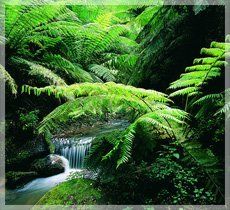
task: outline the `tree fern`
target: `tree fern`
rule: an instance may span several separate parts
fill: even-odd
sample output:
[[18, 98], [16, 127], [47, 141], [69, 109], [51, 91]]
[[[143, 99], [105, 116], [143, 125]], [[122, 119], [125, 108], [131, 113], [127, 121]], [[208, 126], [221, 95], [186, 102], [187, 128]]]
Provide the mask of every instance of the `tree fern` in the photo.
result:
[[93, 78], [91, 76], [88, 72], [84, 70], [79, 66], [66, 59], [60, 55], [52, 54], [46, 54], [43, 61], [46, 65], [51, 67], [62, 72], [64, 72], [64, 75], [68, 75], [67, 76], [75, 81], [80, 82], [93, 82]]
[[146, 7], [146, 9], [132, 21], [128, 24], [130, 24], [134, 27], [135, 27], [137, 31], [141, 31], [142, 28], [149, 23], [149, 22], [159, 10], [159, 8], [162, 6], [157, 6], [160, 4], [156, 4], [158, 5]]
[[[151, 126], [152, 131], [160, 140], [165, 139], [169, 142], [179, 145], [184, 157], [183, 161], [193, 161], [206, 173], [209, 187], [217, 189], [216, 197], [223, 196], [217, 177], [219, 172], [219, 161], [210, 149], [204, 149], [202, 142], [194, 141], [191, 134], [184, 131], [188, 126], [189, 114], [174, 107], [172, 100], [165, 94], [159, 92], [116, 83], [114, 81], [125, 83], [136, 66], [139, 55], [135, 49], [140, 47], [136, 40], [139, 31], [160, 12], [159, 7], [151, 6], [145, 8], [136, 18], [134, 14], [126, 15], [127, 11], [120, 11], [119, 15], [109, 11], [103, 14], [99, 11], [89, 15], [93, 16], [92, 21], [85, 21], [83, 12], [75, 13], [73, 7], [54, 2], [55, 8], [51, 5], [35, 5], [41, 0], [36, 0], [30, 5], [7, 6], [6, 11], [7, 15], [6, 24], [6, 47], [9, 54], [7, 58], [7, 70], [0, 65], [0, 71], [13, 94], [17, 94], [17, 85], [9, 72], [14, 71], [15, 79], [22, 73], [17, 71], [20, 66], [24, 74], [36, 79], [36, 84], [44, 83], [51, 86], [39, 88], [26, 85], [22, 86], [22, 94], [33, 94], [37, 96], [44, 94], [55, 97], [63, 103], [46, 116], [38, 126], [39, 134], [43, 134], [47, 138], [66, 129], [68, 124], [85, 118], [96, 117], [101, 118], [121, 116], [129, 120], [131, 124], [118, 139], [107, 139], [111, 146], [102, 157], [102, 161], [116, 156], [117, 168], [131, 160], [133, 144], [137, 137], [138, 126]], [[192, 66], [187, 67], [179, 79], [171, 84], [169, 88], [172, 92], [170, 97], [186, 97], [190, 100], [190, 106], [196, 110], [197, 119], [206, 112], [211, 104], [214, 110], [213, 115], [228, 113], [230, 108], [229, 101], [223, 101], [228, 91], [216, 92], [207, 90], [210, 82], [223, 76], [223, 68], [229, 64], [224, 58], [230, 57], [230, 43], [212, 42], [210, 48], [201, 48], [201, 53], [204, 57], [195, 59]], [[127, 19], [132, 21], [128, 23], [119, 19], [124, 14]], [[160, 22], [158, 30], [164, 27], [164, 23]], [[153, 41], [148, 39], [145, 44]]]
[[47, 23], [47, 22], [60, 14], [65, 6], [61, 5], [56, 5], [55, 9], [53, 9], [53, 7], [49, 5], [42, 5], [40, 6], [32, 7], [30, 8], [28, 7], [21, 12], [19, 16], [15, 21], [16, 22], [6, 22], [7, 27], [6, 28], [6, 35], [8, 38], [8, 42], [10, 46], [20, 46], [22, 42], [22, 41], [34, 28], [38, 26], [42, 23]]
[[200, 142], [189, 139], [185, 140], [185, 139], [178, 140], [178, 141], [182, 147], [185, 152], [185, 156], [182, 160], [187, 162], [190, 161], [195, 164], [199, 166], [199, 167], [207, 176], [205, 190], [215, 191], [215, 198], [219, 204], [220, 203], [225, 199], [222, 183], [220, 179], [223, 173], [223, 169], [220, 169], [220, 164], [219, 159], [215, 156], [211, 150], [204, 148]]
[[116, 79], [114, 75], [113, 71], [101, 65], [93, 64], [89, 66], [90, 71], [91, 71], [98, 76], [106, 81], [115, 81]]
[[204, 85], [209, 81], [214, 79], [215, 78], [220, 76], [222, 72], [222, 68], [226, 66], [227, 62], [223, 59], [225, 59], [225, 54], [229, 52], [229, 43], [225, 43], [213, 42], [211, 44], [211, 48], [202, 48], [201, 51], [201, 55], [205, 55], [210, 57], [195, 59], [193, 63], [194, 65], [185, 69], [186, 73], [181, 75], [180, 79], [174, 82], [170, 85], [169, 89], [180, 89], [175, 92], [173, 92], [170, 96], [172, 97], [180, 95], [180, 96], [195, 95], [202, 91]]
[[[229, 102], [225, 103], [226, 96], [229, 91], [227, 90], [219, 92], [211, 89], [208, 85], [212, 82], [224, 77], [224, 69], [228, 64], [227, 59], [230, 48], [230, 43], [212, 42], [209, 48], [205, 48], [201, 49], [201, 55], [205, 55], [206, 57], [195, 59], [192, 66], [186, 68], [185, 73], [181, 75], [180, 79], [172, 83], [169, 88], [175, 92], [170, 93], [170, 97], [180, 96], [181, 97], [186, 97], [185, 109], [190, 111], [198, 119], [207, 115], [215, 115], [224, 113], [223, 108]], [[205, 189], [215, 191], [215, 196], [217, 200], [224, 201], [224, 193], [222, 189], [220, 179], [223, 173], [220, 169], [220, 163], [218, 159], [210, 149], [206, 149], [201, 142], [193, 140], [194, 133], [186, 126], [181, 136], [176, 141], [181, 145], [185, 152], [185, 157], [184, 162], [189, 160], [197, 164], [207, 175], [207, 185]]]
[[71, 95], [75, 97], [89, 96], [96, 95], [105, 95], [109, 93], [112, 94], [117, 95], [121, 95], [124, 97], [134, 96], [140, 100], [143, 99], [151, 104], [155, 102], [167, 103], [171, 102], [171, 100], [167, 98], [167, 95], [163, 93], [156, 91], [152, 90], [148, 90], [140, 88], [134, 88], [136, 87], [121, 84], [117, 84], [113, 82], [109, 82], [105, 83], [83, 83], [70, 85], [65, 87], [66, 86], [48, 86], [43, 88], [39, 88], [27, 86], [24, 87], [28, 90], [34, 91], [35, 95], [40, 95], [35, 92], [39, 90], [41, 94], [42, 92], [47, 93], [49, 92], [53, 94], [58, 94], [64, 97]]
[[[228, 54], [230, 51], [230, 43], [212, 42], [209, 48], [201, 48], [201, 54], [208, 57], [194, 59], [193, 66], [187, 67], [185, 70], [186, 73], [182, 74], [181, 77], [170, 85], [169, 89], [174, 90], [170, 95], [170, 97], [181, 96], [186, 96], [186, 107], [191, 109], [195, 106], [199, 106], [199, 109], [195, 115], [196, 118], [198, 118], [207, 112], [215, 114], [215, 113], [220, 107], [224, 105], [224, 97], [223, 93], [214, 92], [210, 92], [207, 87], [210, 82], [222, 77], [224, 73], [224, 68], [228, 65], [227, 58]], [[213, 106], [208, 106], [211, 104]]]
[[119, 165], [127, 161], [130, 157], [132, 146], [132, 141], [134, 137], [136, 126], [140, 123], [144, 123], [151, 124], [156, 130], [160, 134], [168, 135], [168, 138], [176, 138], [175, 130], [178, 124], [183, 124], [188, 116], [182, 111], [174, 108], [170, 108], [167, 104], [171, 102], [165, 94], [152, 90], [147, 90], [130, 86], [109, 82], [107, 83], [84, 83], [71, 85], [66, 87], [62, 86], [58, 87], [52, 86], [41, 88], [26, 86], [23, 87], [23, 92], [31, 93], [32, 91], [35, 95], [39, 95], [42, 93], [52, 94], [59, 98], [59, 97], [63, 97], [68, 100], [66, 103], [58, 107], [43, 119], [39, 128], [39, 133], [49, 132], [53, 132], [59, 128], [64, 123], [71, 119], [74, 120], [80, 119], [84, 116], [88, 117], [91, 116], [102, 116], [108, 113], [115, 115], [119, 113], [126, 114], [127, 117], [133, 116], [138, 113], [136, 116], [137, 120], [134, 118], [130, 118], [131, 123], [134, 119], [136, 121], [128, 128], [126, 133], [119, 144], [108, 153], [107, 157], [111, 155], [117, 150], [121, 150], [121, 155], [117, 163]]
[[[73, 40], [73, 42], [68, 45], [74, 45], [75, 38], [82, 35], [81, 31], [84, 27], [80, 23], [80, 21], [72, 11], [64, 5], [59, 5], [59, 3], [55, 3], [55, 7], [52, 5], [46, 5], [42, 4], [36, 5], [41, 1], [37, 0], [38, 1], [31, 2], [31, 6], [23, 5], [24, 6], [16, 5], [6, 5], [6, 11], [7, 15], [6, 22], [6, 36], [7, 40], [6, 45], [6, 51], [13, 52], [12, 55], [8, 55], [7, 65], [11, 69], [17, 68], [19, 61], [26, 60], [31, 62], [27, 64], [26, 72], [35, 77], [48, 84], [64, 85], [65, 84], [64, 80], [59, 77], [60, 76], [66, 79], [69, 83], [78, 82], [88, 82], [99, 81], [100, 79], [85, 70], [80, 64], [76, 62], [76, 58], [74, 56], [69, 59], [70, 53], [76, 50], [72, 47], [68, 47], [68, 55], [64, 47], [66, 46], [65, 39]], [[54, 51], [58, 54], [48, 53], [58, 46], [61, 46], [58, 51]], [[17, 58], [17, 63], [13, 58]]]
[[139, 45], [136, 41], [124, 36], [120, 36], [118, 40], [112, 45], [117, 51], [122, 53], [123, 54], [132, 54], [130, 55], [134, 54], [134, 52], [138, 50]]
[[42, 79], [40, 80], [44, 79], [44, 82], [46, 82], [51, 85], [66, 85], [65, 81], [51, 70], [46, 68], [45, 67], [38, 64], [24, 59], [19, 58], [15, 57], [17, 58], [12, 58], [12, 60], [16, 63], [26, 64], [29, 68], [28, 69], [29, 76], [30, 75], [38, 77], [38, 76]]
[[132, 69], [134, 69], [138, 58], [138, 54], [131, 52], [133, 53], [127, 54], [123, 54], [119, 55], [112, 53], [105, 53], [106, 62], [105, 62], [102, 64], [111, 69], [115, 69], [117, 81], [124, 83], [124, 84], [127, 83], [127, 79], [130, 75], [132, 73]]
[[134, 139], [135, 141], [135, 136], [136, 130], [139, 124], [141, 124], [145, 126], [147, 125], [151, 125], [154, 129], [158, 136], [166, 136], [169, 138], [178, 138], [175, 134], [177, 129], [177, 126], [185, 123], [186, 119], [188, 119], [188, 115], [184, 112], [178, 109], [176, 109], [170, 108], [166, 106], [163, 108], [163, 106], [155, 106], [153, 111], [143, 115], [136, 120], [127, 128], [123, 137], [113, 149], [107, 154], [106, 158], [111, 156], [116, 150], [120, 150], [120, 156], [117, 162], [117, 167], [118, 167], [128, 161], [131, 156], [132, 146]]
[[12, 78], [10, 74], [6, 71], [4, 67], [0, 64], [0, 76], [1, 80], [4, 79], [8, 86], [9, 86], [12, 93], [12, 94], [16, 95], [17, 93], [17, 86], [14, 79]]
[[78, 45], [82, 48], [79, 50], [82, 54], [78, 56], [81, 56], [81, 60], [84, 58], [87, 61], [93, 58], [102, 52], [109, 49], [113, 44], [125, 30], [128, 30], [122, 25], [116, 25], [108, 27], [105, 29], [100, 25], [95, 23], [95, 24], [84, 25], [84, 31], [83, 29], [84, 34], [82, 34], [82, 38], [78, 41], [77, 40]]

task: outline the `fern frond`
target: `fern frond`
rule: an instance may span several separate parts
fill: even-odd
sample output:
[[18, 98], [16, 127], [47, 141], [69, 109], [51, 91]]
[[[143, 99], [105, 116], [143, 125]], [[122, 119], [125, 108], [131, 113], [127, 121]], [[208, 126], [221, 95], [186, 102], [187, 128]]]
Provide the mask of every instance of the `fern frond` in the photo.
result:
[[105, 56], [107, 60], [104, 64], [105, 65], [111, 68], [124, 70], [126, 69], [130, 69], [134, 68], [135, 65], [137, 61], [138, 57], [138, 55], [134, 54], [124, 54], [120, 55], [108, 53], [106, 53]]
[[[120, 147], [121, 151], [120, 156], [117, 162], [117, 168], [122, 164], [128, 161], [131, 156], [132, 145], [135, 137], [135, 123], [127, 128], [126, 132], [123, 137], [121, 143], [120, 141], [121, 146]], [[116, 146], [115, 149], [117, 148]]]
[[187, 87], [195, 85], [200, 82], [200, 79], [197, 79], [183, 80], [181, 78], [180, 82], [172, 82], [169, 88], [170, 89], [177, 89], [185, 87]]
[[139, 15], [135, 18], [134, 23], [140, 25], [141, 28], [145, 26], [152, 18], [159, 10], [160, 6], [150, 6], [148, 7]]
[[0, 78], [5, 80], [5, 81], [10, 88], [10, 89], [12, 93], [12, 94], [16, 95], [17, 93], [17, 86], [15, 81], [4, 67], [0, 64]]
[[131, 96], [140, 99], [145, 99], [151, 104], [155, 102], [167, 103], [171, 102], [171, 100], [167, 98], [167, 95], [163, 93], [156, 91], [152, 90], [148, 90], [140, 88], [136, 88], [132, 86], [129, 86], [121, 84], [117, 84], [113, 82], [108, 82], [106, 83], [85, 83], [75, 84], [67, 86], [57, 86], [59, 87], [52, 86], [48, 86], [43, 88], [39, 88], [27, 86], [25, 86], [27, 90], [34, 91], [36, 92], [38, 89], [40, 93], [58, 94], [62, 97], [65, 97], [71, 94], [77, 97], [97, 95], [107, 95], [108, 93], [116, 95], [122, 95], [123, 97], [127, 96], [128, 98]]
[[139, 46], [139, 44], [135, 41], [127, 37], [123, 36], [119, 36], [117, 39], [117, 40], [114, 44], [113, 42], [112, 48], [113, 48], [117, 51], [122, 53], [123, 54], [129, 54], [129, 55], [134, 53]]
[[224, 98], [223, 94], [219, 93], [220, 94], [209, 94], [202, 97], [194, 102], [193, 105], [202, 105], [211, 103], [219, 101], [222, 101]]
[[[184, 74], [181, 74], [180, 79], [177, 80], [170, 85], [169, 89], [176, 90], [170, 94], [170, 97], [181, 96], [187, 96], [186, 107], [193, 108], [194, 104], [200, 106], [200, 108], [195, 115], [197, 119], [198, 118], [210, 111], [215, 113], [216, 111], [213, 109], [219, 109], [224, 104], [223, 100], [224, 96], [222, 93], [212, 93], [205, 89], [207, 85], [212, 80], [219, 78], [223, 75], [224, 69], [228, 64], [227, 60], [224, 58], [229, 54], [230, 48], [230, 43], [212, 42], [209, 48], [201, 48], [201, 54], [207, 57], [194, 59], [193, 66], [187, 67]], [[188, 95], [192, 99], [192, 103], [188, 103]], [[207, 105], [212, 103], [212, 109]], [[209, 93], [205, 95], [206, 91]], [[218, 113], [222, 113], [219, 110]]]
[[200, 89], [197, 87], [186, 87], [186, 88], [179, 90], [176, 91], [171, 94], [170, 93], [170, 97], [179, 96], [187, 95], [195, 93], [196, 95]]
[[111, 25], [112, 21], [112, 20], [114, 17], [112, 13], [110, 12], [108, 13], [102, 14], [97, 17], [95, 21], [95, 23], [99, 24], [101, 27], [105, 29]]
[[52, 85], [64, 86], [66, 85], [65, 81], [51, 70], [46, 68], [43, 66], [33, 62], [20, 58], [14, 58], [13, 60], [16, 62], [23, 64], [25, 64], [29, 67], [28, 71], [29, 75], [30, 75], [42, 78], [44, 81], [45, 82]]
[[[131, 156], [132, 145], [135, 138], [136, 128], [139, 124], [148, 124], [153, 126], [153, 127], [160, 136], [164, 133], [167, 135], [171, 134], [175, 134], [176, 126], [172, 123], [180, 124], [184, 124], [187, 116], [187, 113], [180, 110], [167, 107], [164, 108], [166, 109], [157, 109], [156, 111], [148, 113], [143, 115], [139, 118], [126, 129], [126, 132], [123, 137], [122, 141], [119, 142], [119, 147], [121, 150], [120, 157], [117, 163], [117, 167], [118, 167], [122, 164], [128, 161]], [[166, 120], [170, 120], [170, 124], [168, 121]], [[172, 114], [173, 112], [174, 116]], [[170, 135], [169, 138], [171, 137]]]
[[185, 95], [191, 95], [192, 91], [194, 96], [196, 91], [200, 90], [206, 84], [211, 80], [217, 77], [220, 77], [222, 69], [228, 64], [224, 59], [224, 55], [230, 50], [229, 45], [230, 44], [226, 43], [212, 42], [210, 48], [202, 48], [201, 51], [201, 55], [209, 56], [208, 57], [195, 59], [193, 63], [194, 65], [186, 68], [185, 70], [187, 73], [181, 75], [180, 79], [174, 82], [170, 85], [169, 89], [181, 89], [183, 90], [178, 90], [171, 94], [170, 96]]
[[85, 71], [79, 66], [74, 64], [68, 60], [64, 58], [60, 55], [54, 54], [48, 54], [44, 56], [44, 61], [46, 61], [47, 65], [57, 70], [61, 70], [63, 72], [67, 75], [79, 82], [92, 82], [93, 80], [93, 79], [89, 73]]
[[[49, 20], [51, 20], [60, 14], [65, 7], [64, 5], [56, 5], [54, 10], [53, 6], [47, 5], [39, 5], [41, 6], [31, 7], [26, 7], [22, 10], [18, 10], [18, 18], [11, 18], [7, 23], [6, 34], [7, 39], [8, 37], [8, 42], [10, 46], [15, 48], [17, 45], [17, 47], [21, 45], [22, 40], [34, 29], [43, 23], [43, 24], [48, 23]], [[14, 22], [11, 22], [12, 20], [13, 19]]]
[[211, 47], [214, 48], [218, 48], [223, 50], [228, 51], [230, 50], [230, 43], [225, 43], [217, 42], [213, 41], [211, 44]]
[[101, 78], [106, 81], [108, 82], [109, 81], [115, 81], [116, 79], [113, 72], [111, 72], [113, 71], [101, 65], [93, 64], [89, 66], [89, 70], [95, 74], [100, 78]]

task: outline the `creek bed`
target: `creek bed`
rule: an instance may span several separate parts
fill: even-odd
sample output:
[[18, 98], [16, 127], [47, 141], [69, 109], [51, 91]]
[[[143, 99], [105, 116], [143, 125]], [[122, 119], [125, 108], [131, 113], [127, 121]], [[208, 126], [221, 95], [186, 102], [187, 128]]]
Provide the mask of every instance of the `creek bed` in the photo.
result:
[[21, 188], [13, 190], [6, 190], [6, 205], [32, 205], [36, 204], [41, 197], [47, 192], [60, 183], [64, 182], [68, 178], [71, 173], [80, 172], [84, 169], [84, 158], [87, 154], [89, 150], [92, 141], [97, 135], [109, 132], [115, 130], [122, 130], [126, 128], [129, 124], [126, 120], [113, 120], [101, 126], [94, 128], [88, 132], [84, 135], [79, 136], [74, 136], [66, 138], [62, 137], [53, 139], [56, 148], [55, 153], [59, 155], [63, 162], [66, 170], [62, 173], [52, 176], [44, 178], [37, 178], [31, 181], [25, 185]]

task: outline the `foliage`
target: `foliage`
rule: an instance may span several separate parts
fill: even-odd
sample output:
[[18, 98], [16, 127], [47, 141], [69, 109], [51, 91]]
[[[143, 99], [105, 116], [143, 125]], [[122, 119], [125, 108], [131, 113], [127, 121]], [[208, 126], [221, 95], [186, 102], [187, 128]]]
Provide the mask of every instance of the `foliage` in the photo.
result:
[[38, 115], [39, 111], [40, 110], [36, 110], [32, 111], [26, 114], [20, 113], [20, 115], [19, 119], [22, 124], [23, 124], [22, 129], [25, 131], [29, 129], [37, 130], [36, 129], [36, 127], [39, 121]]
[[[148, 153], [148, 160], [139, 162], [137, 160], [139, 155], [139, 151], [133, 154], [131, 159], [127, 164], [116, 169], [116, 161], [119, 156], [119, 152], [108, 160], [103, 158], [104, 154], [112, 147], [116, 138], [122, 138], [123, 133], [114, 131], [114, 132], [97, 137], [94, 141], [90, 154], [87, 159], [87, 165], [90, 170], [94, 170], [98, 173], [98, 177], [97, 181], [102, 191], [106, 193], [106, 199], [115, 204], [178, 204], [190, 204], [215, 203], [215, 196], [212, 191], [207, 190], [206, 187], [205, 173], [199, 169], [196, 165], [191, 162], [184, 162], [183, 159], [184, 154], [180, 147], [175, 145], [168, 145], [167, 141], [158, 142], [158, 146], [153, 151]], [[142, 142], [135, 142], [137, 148], [141, 146]], [[147, 138], [145, 144], [147, 144]]]
[[175, 161], [175, 157], [171, 155], [166, 155], [161, 154], [156, 160], [154, 164], [150, 173], [150, 176], [157, 181], [161, 183], [167, 183], [167, 186], [163, 187], [159, 192], [157, 196], [157, 200], [164, 204], [210, 204], [215, 202], [215, 198], [212, 192], [206, 190], [202, 179], [206, 176], [200, 172], [199, 173], [199, 169], [193, 166], [188, 168]]
[[99, 65], [98, 65], [94, 64], [96, 65], [91, 65], [90, 67], [90, 71], [94, 72], [97, 76], [105, 80], [106, 81], [114, 81], [116, 80], [114, 76], [114, 73], [109, 69], [103, 66]]
[[[16, 69], [20, 68], [26, 76], [30, 75], [34, 80], [38, 79], [38, 83], [42, 83], [58, 85], [63, 85], [67, 83], [83, 82], [106, 81], [115, 81], [114, 73], [120, 69], [118, 63], [117, 65], [118, 70], [104, 64], [110, 63], [111, 58], [107, 56], [111, 50], [115, 52], [114, 56], [119, 57], [125, 55], [131, 46], [137, 46], [135, 41], [131, 38], [131, 34], [136, 33], [131, 31], [131, 26], [124, 24], [119, 17], [119, 12], [129, 13], [129, 7], [115, 8], [117, 12], [98, 13], [94, 11], [95, 19], [91, 22], [84, 23], [77, 17], [83, 18], [83, 13], [88, 14], [88, 9], [82, 7], [79, 14], [75, 13], [76, 7], [68, 7], [58, 2], [53, 2], [55, 6], [39, 4], [41, 0], [37, 0], [28, 5], [6, 5], [6, 45], [7, 55], [6, 80], [10, 85], [12, 91], [15, 95], [16, 91], [13, 78], [20, 84], [26, 83], [27, 80], [17, 81], [18, 74]], [[127, 48], [122, 48], [125, 42]], [[121, 61], [117, 58], [117, 63]], [[20, 64], [24, 64], [23, 69]]]
[[[52, 70], [46, 68], [40, 63], [38, 63], [37, 57], [40, 56], [46, 52], [48, 48], [53, 47], [61, 40], [57, 37], [50, 37], [48, 33], [39, 29], [44, 24], [52, 24], [49, 22], [52, 22], [54, 17], [58, 17], [65, 13], [69, 13], [68, 12], [65, 7], [57, 5], [57, 7], [50, 6], [44, 5], [36, 6], [36, 0], [34, 6], [18, 5], [10, 5], [6, 6], [6, 35], [7, 39], [6, 43], [7, 59], [7, 69], [10, 68], [10, 72], [18, 79], [15, 73], [15, 69], [19, 68], [21, 63], [24, 64], [28, 64], [26, 69], [31, 68], [32, 71], [27, 71], [34, 75], [38, 75], [42, 77], [47, 78], [48, 82], [51, 81], [51, 84], [55, 83], [56, 85], [55, 79], [61, 80]], [[60, 19], [57, 23], [62, 23]]]
[[[74, 177], [50, 191], [37, 204], [98, 204], [102, 203], [117, 204], [222, 204], [224, 200], [223, 171], [224, 164], [223, 153], [224, 139], [223, 117], [224, 113], [229, 117], [228, 113], [230, 105], [228, 100], [229, 90], [224, 90], [223, 84], [224, 74], [223, 70], [228, 64], [230, 45], [220, 41], [211, 43], [210, 48], [201, 48], [202, 57], [195, 59], [192, 66], [186, 68], [181, 77], [170, 85], [170, 95], [151, 89], [159, 83], [151, 84], [149, 89], [140, 88], [149, 86], [142, 83], [144, 79], [150, 76], [150, 71], [167, 73], [169, 77], [161, 81], [162, 85], [157, 90], [167, 86], [169, 78], [173, 81], [173, 75], [166, 70], [174, 67], [172, 54], [176, 52], [182, 68], [184, 64], [180, 55], [184, 52], [193, 51], [190, 43], [186, 45], [189, 36], [180, 27], [185, 27], [190, 32], [190, 27], [195, 24], [193, 9], [186, 6], [171, 7], [157, 6], [92, 6], [66, 5], [58, 1], [52, 1], [53, 5], [45, 5], [42, 0], [35, 0], [29, 5], [6, 5], [6, 67], [0, 66], [0, 73], [7, 85], [8, 103], [11, 109], [7, 115], [9, 127], [18, 134], [8, 141], [8, 147], [13, 140], [24, 139], [16, 145], [12, 146], [12, 151], [20, 144], [27, 145], [28, 139], [39, 139], [34, 137], [38, 134], [49, 148], [49, 152], [54, 152], [55, 148], [51, 141], [54, 134], [60, 133], [70, 125], [74, 127], [76, 122], [82, 123], [102, 119], [121, 117], [129, 120], [130, 125], [125, 131], [117, 131], [97, 137], [93, 142], [87, 161], [88, 169], [96, 171], [98, 175], [95, 182]], [[27, 159], [31, 153], [25, 150], [16, 157]], [[197, 8], [195, 16], [205, 11], [205, 8]], [[163, 72], [155, 66], [164, 66]], [[177, 107], [182, 105], [186, 106], [184, 110]], [[158, 80], [157, 74], [155, 74], [154, 81]], [[192, 52], [188, 60], [196, 53]], [[127, 84], [138, 85], [136, 87]]]
[[14, 80], [11, 76], [0, 63], [0, 74], [1, 78], [0, 76], [1, 80], [3, 77], [6, 82], [8, 86], [9, 84], [10, 89], [12, 93], [12, 94], [16, 94], [17, 92], [17, 86]]
[[[87, 115], [103, 115], [106, 113], [116, 114], [121, 112], [125, 114], [135, 114], [138, 119], [128, 128], [124, 138], [116, 142], [113, 149], [109, 152], [107, 156], [111, 156], [114, 151], [119, 147], [121, 147], [121, 156], [117, 163], [117, 166], [125, 162], [127, 162], [131, 155], [132, 143], [135, 133], [135, 129], [139, 123], [151, 124], [158, 134], [162, 135], [165, 133], [170, 137], [176, 138], [175, 134], [176, 124], [184, 124], [184, 121], [187, 116], [186, 113], [178, 109], [172, 108], [166, 105], [171, 101], [164, 94], [156, 91], [140, 89], [110, 82], [111, 83], [95, 83], [91, 84], [89, 83], [75, 84], [67, 87], [59, 86], [60, 87], [51, 86], [40, 88], [25, 86], [23, 88], [23, 92], [29, 93], [32, 91], [36, 95], [43, 93], [53, 94], [57, 97], [64, 97], [70, 100], [56, 109], [43, 119], [39, 131], [42, 132], [52, 132], [53, 129], [57, 129], [59, 124], [66, 122], [70, 118], [78, 119], [79, 117]], [[129, 119], [132, 121], [135, 119]]]
[[214, 113], [220, 108], [224, 106], [224, 91], [219, 92], [221, 93], [215, 92], [222, 87], [220, 87], [213, 90], [212, 89], [209, 84], [215, 84], [212, 82], [218, 81], [224, 74], [224, 69], [228, 64], [227, 60], [229, 56], [230, 48], [230, 43], [212, 42], [209, 48], [202, 48], [200, 53], [207, 57], [194, 59], [193, 63], [194, 65], [185, 69], [185, 73], [181, 75], [180, 79], [177, 80], [170, 85], [169, 89], [176, 90], [170, 94], [171, 97], [180, 96], [187, 96], [186, 108], [191, 108], [195, 106], [195, 105], [200, 107], [196, 114], [197, 118], [201, 117], [204, 113], [210, 112], [210, 108], [214, 110]]
[[[209, 57], [195, 59], [193, 63], [194, 65], [185, 69], [186, 73], [182, 74], [180, 78], [171, 84], [170, 89], [176, 91], [170, 94], [171, 97], [179, 96], [186, 97], [185, 109], [194, 115], [195, 119], [193, 119], [194, 125], [185, 127], [183, 134], [177, 143], [181, 144], [187, 153], [185, 160], [195, 162], [208, 176], [207, 182], [208, 190], [213, 191], [213, 187], [215, 189], [215, 193], [213, 195], [217, 202], [222, 202], [219, 200], [224, 199], [223, 185], [223, 181], [221, 177], [223, 174], [220, 163], [224, 160], [221, 154], [215, 154], [218, 150], [216, 146], [223, 149], [223, 145], [219, 142], [224, 138], [224, 131], [221, 129], [224, 123], [220, 116], [216, 116], [228, 110], [224, 110], [228, 103], [228, 101], [225, 102], [225, 95], [227, 99], [229, 91], [228, 89], [224, 91], [223, 82], [224, 69], [228, 64], [227, 60], [229, 52], [229, 43], [213, 42], [211, 44], [211, 48], [201, 48], [201, 54]], [[216, 119], [215, 123], [213, 123], [212, 118], [214, 115]], [[212, 86], [215, 84], [222, 84], [215, 87]], [[208, 138], [208, 141], [205, 141], [204, 138]], [[216, 199], [221, 197], [221, 199]]]

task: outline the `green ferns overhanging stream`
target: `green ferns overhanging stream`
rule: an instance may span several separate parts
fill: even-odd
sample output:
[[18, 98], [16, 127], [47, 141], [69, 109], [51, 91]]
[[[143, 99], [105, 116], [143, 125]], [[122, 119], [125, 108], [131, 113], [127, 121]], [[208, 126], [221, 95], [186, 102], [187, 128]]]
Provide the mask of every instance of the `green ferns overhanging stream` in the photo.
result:
[[[58, 135], [68, 135], [68, 129], [76, 131], [87, 125], [93, 126], [99, 122], [105, 123], [110, 120], [125, 119], [131, 124], [124, 130], [119, 130], [97, 136], [92, 142], [92, 147], [86, 158], [86, 170], [97, 172], [98, 178], [94, 179], [97, 198], [102, 196], [106, 203], [121, 204], [122, 200], [127, 203], [162, 204], [213, 204], [222, 204], [224, 200], [224, 161], [223, 157], [224, 133], [224, 120], [229, 120], [230, 103], [228, 99], [230, 91], [224, 87], [225, 68], [229, 66], [230, 50], [230, 35], [221, 40], [214, 37], [209, 46], [201, 49], [199, 58], [195, 59], [188, 54], [193, 61], [190, 66], [178, 70], [177, 80], [171, 82], [164, 92], [151, 89], [146, 89], [134, 84], [140, 84], [145, 77], [141, 65], [143, 57], [147, 63], [152, 54], [148, 54], [149, 46], [161, 45], [165, 38], [158, 36], [163, 33], [164, 19], [172, 18], [171, 26], [184, 27], [184, 22], [203, 14], [208, 12], [208, 7], [196, 8], [186, 6], [180, 7], [166, 6], [103, 6], [64, 5], [57, 2], [51, 5], [6, 5], [6, 66], [0, 65], [0, 72], [6, 84], [6, 93], [9, 100], [7, 114], [7, 142], [18, 147], [17, 139], [25, 139], [32, 142], [42, 139], [48, 147], [48, 153], [54, 152], [54, 146], [51, 140]], [[8, 156], [7, 164], [14, 167], [15, 160]], [[20, 153], [19, 159], [27, 159], [28, 153]], [[16, 129], [17, 136], [10, 136], [11, 129]], [[139, 191], [142, 184], [146, 189], [141, 196]], [[147, 182], [143, 185], [140, 176]], [[148, 40], [150, 33], [154, 38]], [[178, 45], [172, 42], [175, 49]], [[97, 194], [98, 188], [102, 195]], [[103, 192], [108, 192], [105, 198]], [[149, 187], [156, 185], [156, 189]], [[174, 42], [183, 42], [179, 39]], [[74, 175], [71, 179], [77, 179]], [[124, 188], [118, 188], [123, 184]], [[151, 30], [154, 25], [155, 31]]]

